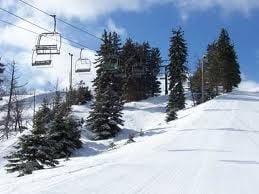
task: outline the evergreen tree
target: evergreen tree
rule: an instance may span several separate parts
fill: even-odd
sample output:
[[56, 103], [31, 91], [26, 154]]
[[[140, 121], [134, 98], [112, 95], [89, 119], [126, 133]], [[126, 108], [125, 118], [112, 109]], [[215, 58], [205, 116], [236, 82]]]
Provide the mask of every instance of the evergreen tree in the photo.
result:
[[108, 138], [113, 137], [120, 131], [120, 125], [124, 124], [121, 119], [122, 115], [123, 104], [121, 95], [116, 82], [115, 76], [117, 68], [116, 68], [119, 57], [118, 54], [119, 53], [117, 45], [120, 44], [114, 42], [115, 40], [119, 41], [119, 39], [115, 38], [115, 33], [108, 33], [105, 31], [102, 38], [103, 42], [100, 49], [97, 53], [98, 57], [97, 62], [97, 76], [94, 81], [95, 91], [95, 101], [92, 106], [92, 109], [89, 116], [87, 120], [88, 128], [90, 131], [94, 133], [94, 138], [95, 140]]
[[190, 79], [191, 84], [191, 88], [195, 102], [195, 104], [199, 104], [202, 103], [202, 64], [203, 62], [204, 76], [204, 98], [203, 100], [206, 101], [214, 97], [213, 94], [214, 93], [212, 88], [210, 84], [210, 80], [208, 68], [208, 64], [204, 58], [202, 62], [202, 60], [198, 60], [197, 66], [196, 69]]
[[223, 85], [222, 84], [222, 68], [219, 57], [219, 50], [217, 42], [213, 42], [213, 43], [208, 45], [206, 58], [207, 60], [203, 62], [204, 64], [204, 77], [206, 84], [206, 86], [208, 90], [208, 94], [210, 98], [213, 98], [219, 94], [219, 86]]
[[128, 102], [133, 101], [135, 100], [136, 92], [136, 83], [133, 75], [133, 71], [132, 70], [136, 60], [135, 57], [136, 52], [134, 43], [132, 39], [127, 39], [124, 45], [123, 44], [121, 55], [121, 59], [122, 71], [125, 72], [125, 75], [123, 87], [123, 98]]
[[160, 85], [161, 83], [159, 82], [157, 77], [160, 71], [160, 66], [162, 62], [160, 51], [158, 48], [152, 48], [150, 52], [150, 59], [149, 63], [150, 69], [149, 74], [150, 72], [150, 80], [149, 78], [150, 86], [151, 86], [150, 89], [151, 97], [152, 97], [161, 93]]
[[119, 97], [122, 99], [120, 99], [122, 102], [123, 98], [123, 89], [125, 73], [123, 66], [121, 62], [121, 54], [122, 50], [121, 45], [121, 40], [119, 36], [116, 32], [113, 32], [112, 35], [111, 39], [112, 45], [112, 53], [109, 55], [113, 56], [113, 63], [117, 63], [117, 69], [109, 72], [112, 73], [112, 77], [114, 85], [114, 89]]
[[142, 79], [138, 82], [139, 84], [139, 100], [142, 100], [147, 98], [151, 96], [151, 89], [152, 87], [150, 82], [152, 77], [152, 68], [150, 65], [150, 54], [151, 48], [149, 43], [148, 42], [144, 42], [143, 44], [139, 46], [139, 59], [141, 68], [143, 71], [143, 75], [139, 78]]
[[160, 66], [161, 62], [160, 51], [156, 48], [152, 48], [147, 41], [141, 44], [132, 41], [132, 39], [128, 39], [125, 43], [122, 48], [121, 57], [121, 62], [123, 70], [125, 74], [123, 89], [123, 93], [124, 99], [128, 102], [133, 101], [137, 101], [145, 99], [151, 97], [160, 93], [160, 83], [157, 79], [157, 76], [160, 70], [159, 66]]
[[7, 158], [9, 162], [6, 166], [8, 172], [13, 172], [18, 171], [20, 176], [27, 174], [31, 174], [35, 170], [43, 169], [45, 165], [53, 167], [58, 164], [58, 161], [53, 158], [55, 158], [53, 154], [54, 152], [54, 145], [53, 147], [54, 142], [49, 140], [47, 131], [48, 123], [50, 119], [49, 114], [50, 116], [50, 110], [45, 99], [42, 106], [35, 116], [34, 121], [34, 127], [31, 133], [32, 134], [20, 136], [18, 144], [15, 147], [16, 151], [11, 153]]
[[224, 29], [222, 29], [219, 38], [217, 42], [219, 51], [219, 58], [223, 72], [222, 71], [223, 81], [223, 87], [226, 92], [231, 92], [234, 86], [236, 88], [241, 81], [240, 72], [240, 67], [237, 59], [237, 55], [234, 46], [231, 42], [228, 32]]
[[86, 84], [82, 81], [80, 81], [79, 86], [77, 90], [77, 95], [76, 104], [79, 105], [85, 104], [89, 101], [91, 101], [92, 97], [91, 92], [87, 86], [84, 85]]
[[9, 162], [6, 166], [8, 172], [12, 172], [19, 171], [21, 175], [30, 174], [33, 170], [43, 169], [45, 165], [53, 167], [58, 164], [57, 158], [68, 157], [70, 156], [73, 150], [80, 148], [82, 144], [80, 140], [80, 130], [78, 129], [79, 125], [71, 115], [70, 116], [71, 111], [70, 106], [66, 102], [62, 102], [62, 99], [59, 92], [56, 92], [56, 97], [55, 95], [52, 108], [51, 110], [45, 98], [41, 107], [36, 113], [34, 117], [34, 122], [32, 132], [28, 135], [24, 135], [20, 138], [18, 143], [15, 147], [16, 151], [12, 153], [7, 158]]
[[55, 112], [53, 121], [51, 122], [51, 126], [48, 133], [49, 133], [48, 141], [54, 142], [54, 149], [55, 147], [54, 154], [53, 152], [55, 158], [59, 158], [70, 157], [70, 156], [74, 150], [81, 148], [82, 144], [80, 140], [81, 135], [81, 131], [78, 129], [79, 125], [73, 118], [69, 113], [71, 112], [67, 110], [67, 105], [63, 102], [58, 105], [59, 109]]
[[169, 87], [170, 93], [169, 98], [169, 102], [167, 108], [168, 117], [167, 115], [167, 121], [171, 121], [177, 118], [176, 113], [176, 111], [183, 109], [185, 106], [185, 100], [183, 84], [187, 77], [186, 75], [187, 69], [186, 65], [187, 59], [187, 47], [186, 42], [184, 38], [184, 33], [181, 28], [173, 31], [173, 35], [170, 41], [171, 45], [170, 44], [169, 55], [170, 62], [169, 71], [169, 76], [170, 82]]
[[202, 67], [201, 62], [199, 59], [196, 69], [193, 74], [190, 78], [191, 86], [191, 91], [193, 94], [194, 99], [195, 103], [196, 104], [198, 104], [202, 103], [202, 69], [201, 71]]

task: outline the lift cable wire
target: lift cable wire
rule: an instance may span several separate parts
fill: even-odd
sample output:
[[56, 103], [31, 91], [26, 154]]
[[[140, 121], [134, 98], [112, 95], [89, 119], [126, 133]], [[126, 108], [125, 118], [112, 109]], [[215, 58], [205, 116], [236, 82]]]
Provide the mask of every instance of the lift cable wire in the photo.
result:
[[7, 21], [1, 20], [0, 18], [0, 22], [10, 25], [23, 30], [34, 34], [39, 35], [39, 33], [33, 31], [28, 29], [14, 24]]
[[[57, 17], [56, 18], [57, 20], [73, 28], [89, 35], [99, 40], [103, 40], [101, 38], [97, 36], [92, 33], [89, 32], [89, 31], [76, 26], [64, 20]], [[36, 10], [46, 15], [51, 16], [52, 16], [52, 15], [33, 5], [23, 0], [17, 0]]]
[[[47, 29], [32, 22], [26, 19], [11, 12], [7, 10], [0, 7], [0, 11], [1, 10], [11, 15], [24, 21], [36, 27], [48, 32], [52, 32], [51, 31]], [[87, 46], [82, 44], [70, 39], [65, 37], [62, 34], [61, 36], [62, 38], [76, 45], [81, 46], [76, 48], [86, 48], [92, 50]], [[70, 44], [70, 46], [74, 46], [72, 45]]]
[[[17, 25], [7, 21], [0, 19], [0, 22], [10, 25], [23, 30], [34, 34], [36, 35], [40, 35], [41, 34], [34, 31], [28, 29]], [[69, 43], [63, 42], [63, 44], [65, 44], [69, 46], [75, 47], [75, 46]], [[75, 48], [81, 49], [81, 47], [77, 47]], [[48, 37], [50, 39], [55, 40], [55, 39]], [[74, 42], [77, 44], [79, 43]], [[86, 48], [88, 47], [83, 47]], [[92, 50], [91, 48], [90, 50]]]

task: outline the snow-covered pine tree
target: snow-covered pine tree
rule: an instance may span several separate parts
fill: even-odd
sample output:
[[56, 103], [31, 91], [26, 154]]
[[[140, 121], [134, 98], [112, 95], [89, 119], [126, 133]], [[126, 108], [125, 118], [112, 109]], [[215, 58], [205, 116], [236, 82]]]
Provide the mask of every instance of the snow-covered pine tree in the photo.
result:
[[[81, 135], [81, 131], [78, 129], [79, 125], [79, 123], [75, 121], [71, 115], [64, 115], [64, 108], [61, 107], [55, 114], [54, 116], [54, 120], [51, 122], [51, 126], [49, 131], [49, 135], [48, 139], [53, 142], [54, 142], [54, 146], [55, 148], [54, 153], [53, 153], [55, 158], [59, 158], [70, 157], [70, 156], [74, 150], [81, 148], [82, 144], [81, 140], [80, 139]], [[63, 102], [62, 104], [63, 107], [66, 106]]]
[[29, 135], [24, 135], [19, 138], [18, 145], [14, 146], [16, 150], [6, 157], [9, 163], [6, 166], [8, 172], [14, 172], [18, 171], [20, 176], [27, 174], [31, 174], [35, 170], [43, 169], [45, 165], [53, 167], [58, 164], [58, 161], [53, 158], [55, 158], [53, 154], [54, 152], [54, 145], [53, 147], [54, 142], [48, 139], [48, 124], [50, 120], [50, 114], [51, 110], [49, 108], [46, 100], [44, 100], [42, 105], [35, 115], [33, 129]]
[[54, 153], [53, 152], [55, 158], [60, 158], [69, 157], [72, 153], [75, 150], [81, 148], [82, 144], [81, 140], [80, 139], [81, 135], [81, 131], [79, 129], [79, 123], [75, 121], [75, 120], [71, 115], [71, 107], [65, 102], [63, 102], [59, 92], [56, 92], [56, 95], [54, 99], [54, 106], [52, 112], [52, 117], [53, 117], [48, 130], [48, 140], [49, 140], [54, 143], [53, 147], [55, 148]]
[[187, 77], [186, 75], [187, 71], [186, 63], [187, 61], [187, 47], [186, 42], [184, 38], [184, 33], [180, 27], [179, 29], [175, 30], [173, 30], [173, 35], [171, 38], [170, 43], [171, 43], [169, 51], [170, 66], [169, 69], [169, 77], [170, 81], [169, 88], [170, 92], [168, 105], [167, 108], [167, 120], [168, 122], [173, 120], [177, 118], [176, 111], [183, 109], [185, 106], [185, 100], [183, 84]]
[[113, 45], [118, 45], [120, 44], [113, 41], [119, 41], [119, 39], [115, 38], [115, 33], [108, 33], [105, 30], [102, 38], [103, 42], [101, 45], [100, 50], [97, 52], [98, 58], [96, 62], [97, 64], [97, 76], [94, 81], [95, 91], [95, 101], [92, 106], [92, 109], [88, 118], [87, 121], [88, 130], [94, 133], [93, 139], [97, 140], [102, 139], [106, 139], [115, 136], [120, 130], [120, 125], [123, 125], [122, 116], [123, 103], [117, 87], [116, 79], [114, 79], [116, 71], [117, 62], [120, 56], [118, 56], [118, 47]]

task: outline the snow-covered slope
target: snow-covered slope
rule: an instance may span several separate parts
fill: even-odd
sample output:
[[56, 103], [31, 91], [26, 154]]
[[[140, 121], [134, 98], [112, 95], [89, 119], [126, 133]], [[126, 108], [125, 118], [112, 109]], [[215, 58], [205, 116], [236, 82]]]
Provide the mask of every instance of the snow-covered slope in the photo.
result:
[[[30, 175], [18, 178], [13, 174], [6, 174], [2, 166], [0, 170], [0, 193], [35, 194], [49, 194], [92, 193], [96, 194], [149, 193], [196, 194], [255, 194], [259, 192], [259, 128], [259, 93], [237, 91], [230, 94], [221, 96], [200, 106], [179, 112], [179, 119], [168, 124], [164, 122], [165, 117], [164, 108], [166, 97], [153, 98], [146, 101], [127, 104], [124, 112], [125, 124], [125, 129], [138, 131], [142, 128], [145, 132], [145, 136], [136, 138], [136, 143], [121, 146], [117, 149], [94, 155], [84, 154], [88, 144], [94, 147], [103, 146], [103, 142], [86, 142], [86, 147], [79, 153], [68, 161], [62, 162], [58, 168], [37, 171]], [[81, 111], [82, 117], [86, 116]]]

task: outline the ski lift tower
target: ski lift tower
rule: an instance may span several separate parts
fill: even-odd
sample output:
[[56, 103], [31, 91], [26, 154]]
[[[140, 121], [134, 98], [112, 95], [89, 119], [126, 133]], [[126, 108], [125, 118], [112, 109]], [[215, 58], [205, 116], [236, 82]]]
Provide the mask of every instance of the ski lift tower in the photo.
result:
[[[165, 95], [168, 95], [168, 69], [170, 64], [166, 64], [168, 65], [161, 65], [160, 68], [164, 68], [164, 72], [165, 78], [164, 76], [165, 82]], [[169, 60], [162, 60], [162, 63], [167, 62], [169, 62]]]

